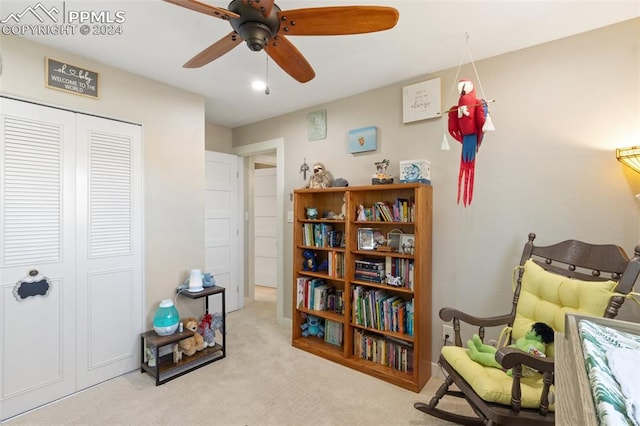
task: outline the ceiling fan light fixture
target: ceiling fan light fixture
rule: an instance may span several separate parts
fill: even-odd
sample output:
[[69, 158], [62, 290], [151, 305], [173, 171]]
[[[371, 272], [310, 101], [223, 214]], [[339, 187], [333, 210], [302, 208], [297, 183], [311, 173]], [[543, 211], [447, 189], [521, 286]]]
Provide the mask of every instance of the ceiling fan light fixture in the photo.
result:
[[256, 80], [251, 83], [251, 86], [254, 90], [258, 91], [262, 91], [266, 90], [267, 86], [265, 82]]
[[250, 50], [255, 51], [261, 51], [268, 42], [272, 35], [271, 29], [266, 25], [259, 22], [245, 22], [238, 27], [237, 32], [245, 41]]

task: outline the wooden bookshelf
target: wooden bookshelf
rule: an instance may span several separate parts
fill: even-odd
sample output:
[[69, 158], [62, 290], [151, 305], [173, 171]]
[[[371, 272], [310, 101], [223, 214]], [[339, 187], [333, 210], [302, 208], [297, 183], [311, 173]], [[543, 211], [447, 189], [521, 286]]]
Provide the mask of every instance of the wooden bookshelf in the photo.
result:
[[[432, 186], [423, 184], [389, 184], [367, 186], [318, 189], [302, 189], [294, 191], [293, 307], [292, 345], [298, 348], [418, 393], [431, 376], [431, 330]], [[311, 280], [317, 285], [326, 284], [342, 295], [344, 313], [331, 310], [316, 310], [306, 304], [305, 295], [298, 287], [313, 287]], [[322, 337], [313, 336], [303, 337], [301, 327], [309, 314], [342, 324], [343, 333], [341, 346], [326, 342]], [[374, 246], [381, 244], [380, 234], [385, 240], [389, 232], [404, 234], [406, 243], [413, 234], [412, 241], [397, 251], [384, 251], [378, 247], [363, 249], [363, 245], [370, 248], [369, 231], [363, 232], [359, 247], [359, 229], [374, 228], [376, 236]], [[319, 263], [331, 256], [343, 258], [342, 277], [331, 270], [310, 270], [303, 255], [305, 251], [315, 252]], [[309, 226], [320, 231], [327, 228], [342, 233], [342, 245], [338, 247], [316, 246], [316, 240], [308, 241]], [[384, 356], [385, 362], [365, 359], [357, 354], [361, 351], [353, 346], [361, 332], [371, 341], [375, 340]], [[365, 293], [371, 301], [374, 293], [381, 297], [389, 309], [397, 308], [404, 313], [395, 315], [388, 311], [384, 317], [384, 303], [380, 301], [377, 308], [363, 301]], [[391, 286], [382, 278], [391, 268], [404, 278], [401, 286]], [[388, 218], [398, 200], [406, 200], [411, 209], [397, 209], [406, 212], [402, 218]], [[326, 218], [328, 211], [338, 215], [345, 202], [346, 218]], [[305, 214], [308, 207], [316, 207], [319, 218], [308, 219]], [[390, 207], [389, 211], [376, 214], [375, 204], [381, 202]], [[410, 301], [414, 303], [412, 322], [406, 320], [411, 316], [405, 312]], [[359, 219], [360, 206], [367, 208], [367, 220]], [[400, 358], [404, 361], [395, 366], [386, 365]], [[359, 295], [360, 303], [356, 302], [356, 291]], [[384, 263], [384, 271], [378, 268]]]

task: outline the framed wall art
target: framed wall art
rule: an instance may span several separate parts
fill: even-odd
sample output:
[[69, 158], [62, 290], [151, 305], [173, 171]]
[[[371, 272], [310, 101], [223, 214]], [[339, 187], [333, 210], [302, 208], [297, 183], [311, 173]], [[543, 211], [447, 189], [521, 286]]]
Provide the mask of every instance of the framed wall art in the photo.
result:
[[349, 153], [356, 153], [370, 151], [375, 151], [377, 148], [377, 127], [373, 126], [351, 130], [350, 129], [348, 136], [348, 141]]
[[327, 133], [326, 110], [322, 110], [318, 111], [307, 113], [308, 137], [309, 141], [321, 140], [326, 139]]
[[403, 123], [408, 123], [425, 119], [433, 118], [441, 116], [441, 82], [439, 77], [434, 79], [406, 86], [403, 87]]

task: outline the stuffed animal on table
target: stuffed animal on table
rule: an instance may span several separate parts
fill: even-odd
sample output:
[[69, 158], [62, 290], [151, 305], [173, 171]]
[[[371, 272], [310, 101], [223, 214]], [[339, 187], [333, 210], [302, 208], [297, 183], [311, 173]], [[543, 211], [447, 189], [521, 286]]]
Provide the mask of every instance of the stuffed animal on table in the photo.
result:
[[311, 189], [316, 188], [328, 188], [332, 186], [333, 178], [332, 174], [327, 170], [324, 164], [320, 162], [316, 162], [313, 166], [313, 173], [310, 177], [306, 187]]
[[448, 111], [448, 129], [451, 136], [462, 144], [461, 162], [458, 180], [458, 188], [457, 203], [460, 203], [461, 188], [464, 184], [463, 202], [464, 206], [470, 205], [473, 197], [475, 166], [475, 157], [483, 138], [483, 127], [485, 123], [488, 108], [485, 101], [476, 97], [476, 92], [473, 83], [468, 80], [461, 80], [458, 84], [458, 90], [460, 97], [457, 106], [451, 107]]
[[311, 336], [324, 337], [324, 326], [322, 323], [323, 320], [315, 316], [311, 315], [307, 315], [306, 322], [301, 325], [302, 332], [302, 336], [306, 337]]
[[[536, 356], [545, 357], [546, 349], [546, 344], [553, 342], [554, 336], [554, 330], [546, 324], [541, 322], [535, 322], [532, 326], [530, 331], [520, 338], [510, 347], [514, 347], [528, 353]], [[495, 358], [497, 350], [494, 346], [483, 344], [478, 335], [474, 334], [473, 338], [467, 342], [468, 354], [471, 359], [483, 365], [502, 369], [502, 367]], [[506, 373], [510, 374], [510, 370]]]
[[198, 333], [198, 322], [194, 317], [189, 317], [184, 320], [184, 328], [193, 331], [194, 335], [184, 339], [180, 340], [178, 345], [181, 352], [188, 356], [192, 356], [195, 352], [203, 350], [205, 348], [204, 341], [202, 335]]

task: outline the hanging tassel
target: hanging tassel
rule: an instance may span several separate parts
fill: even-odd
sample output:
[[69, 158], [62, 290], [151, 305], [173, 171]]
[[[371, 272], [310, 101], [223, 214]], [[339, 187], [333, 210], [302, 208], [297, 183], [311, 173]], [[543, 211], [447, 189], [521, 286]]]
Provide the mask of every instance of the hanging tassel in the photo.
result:
[[495, 131], [495, 128], [490, 115], [487, 112], [485, 122], [482, 129], [483, 131], [484, 132]]
[[448, 141], [446, 137], [446, 134], [443, 134], [443, 138], [441, 146], [441, 151], [449, 151], [450, 149], [450, 147]]

